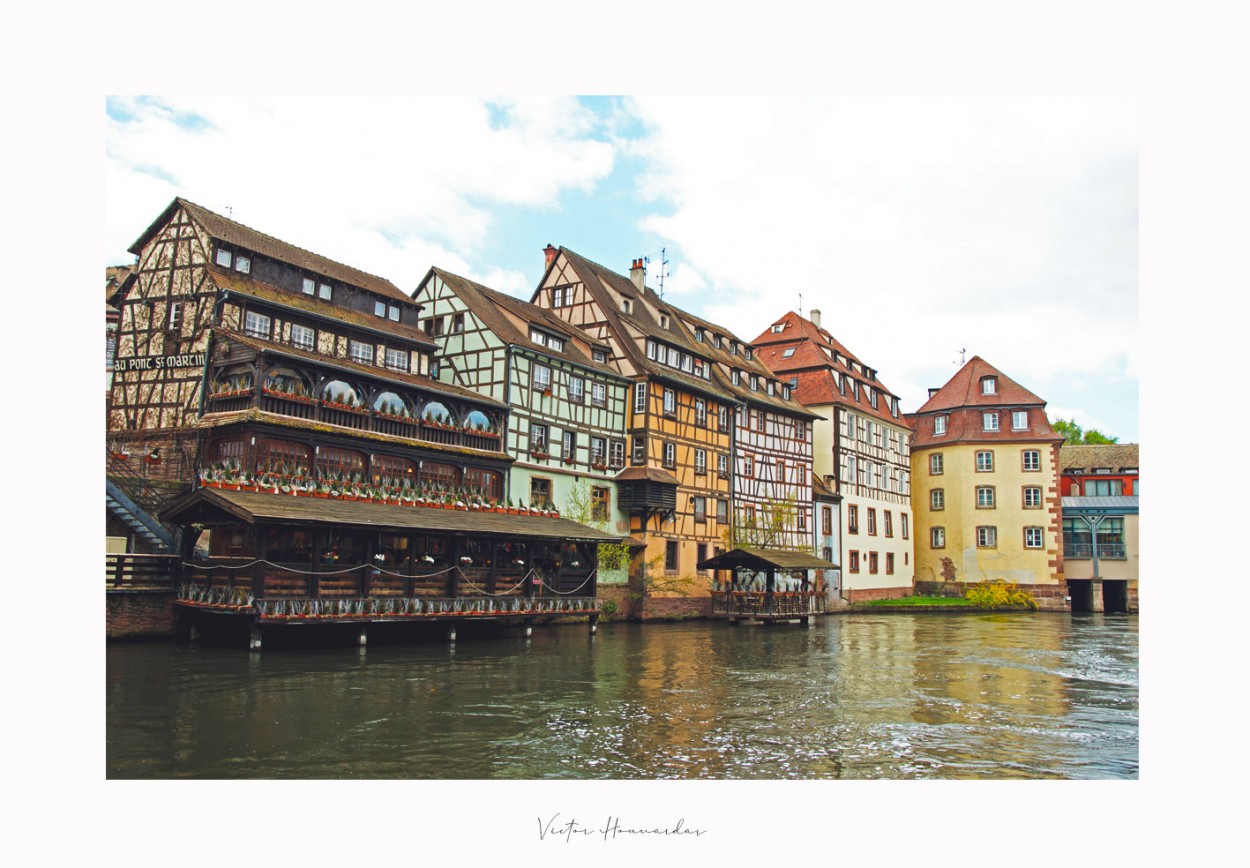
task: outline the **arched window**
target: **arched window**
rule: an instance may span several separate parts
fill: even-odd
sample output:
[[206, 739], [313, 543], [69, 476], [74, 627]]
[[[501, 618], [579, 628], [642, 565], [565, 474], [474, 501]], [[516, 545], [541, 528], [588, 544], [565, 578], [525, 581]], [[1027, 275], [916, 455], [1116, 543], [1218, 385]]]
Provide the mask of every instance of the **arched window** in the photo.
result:
[[295, 475], [307, 475], [309, 471], [311, 449], [306, 445], [290, 441], [267, 439], [258, 439], [255, 449], [255, 469], [257, 473], [275, 473], [288, 476]]
[[396, 392], [386, 391], [378, 395], [373, 402], [373, 410], [391, 415], [409, 417], [410, 413], [407, 404]]
[[431, 401], [425, 405], [422, 419], [446, 425], [454, 424], [454, 416], [446, 406], [440, 402], [436, 401]]
[[311, 397], [311, 390], [303, 377], [291, 368], [280, 367], [269, 371], [265, 381], [265, 390], [307, 397]]
[[365, 469], [365, 459], [362, 453], [352, 450], [322, 446], [319, 451], [316, 464], [318, 472], [323, 475], [334, 473], [340, 476], [351, 474], [363, 474]]
[[345, 381], [339, 380], [333, 380], [328, 382], [322, 387], [321, 396], [324, 400], [349, 406], [359, 406], [363, 403], [356, 389]]
[[465, 424], [468, 429], [485, 431], [490, 429], [491, 425], [491, 421], [486, 414], [478, 410], [473, 410], [465, 418]]
[[231, 367], [220, 373], [210, 387], [210, 392], [214, 394], [225, 392], [231, 392], [249, 390], [254, 386], [254, 375], [251, 367], [241, 365]]

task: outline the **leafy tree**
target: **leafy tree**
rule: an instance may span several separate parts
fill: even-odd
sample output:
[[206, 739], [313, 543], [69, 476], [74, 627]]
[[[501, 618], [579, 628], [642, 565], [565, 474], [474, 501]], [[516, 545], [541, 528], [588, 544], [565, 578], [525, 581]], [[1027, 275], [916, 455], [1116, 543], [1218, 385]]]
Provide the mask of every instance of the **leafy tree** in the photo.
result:
[[[767, 501], [759, 511], [749, 519], [745, 511], [738, 511], [736, 520], [731, 528], [726, 528], [722, 535], [729, 548], [745, 547], [767, 549], [809, 550], [805, 536], [797, 533], [797, 500], [792, 496], [784, 499]], [[801, 542], [796, 546], [792, 541], [797, 535]]]
[[1106, 435], [1096, 429], [1085, 430], [1073, 420], [1056, 419], [1051, 425], [1054, 430], [1065, 437], [1065, 443], [1072, 445], [1101, 445], [1118, 443], [1119, 438]]
[[[578, 479], [570, 489], [565, 508], [560, 515], [582, 524], [608, 533], [612, 533], [608, 520], [594, 517], [594, 506], [588, 483], [583, 479]], [[630, 558], [630, 549], [628, 540], [620, 543], [600, 543], [597, 548], [597, 559], [601, 571], [615, 571], [628, 568]]]

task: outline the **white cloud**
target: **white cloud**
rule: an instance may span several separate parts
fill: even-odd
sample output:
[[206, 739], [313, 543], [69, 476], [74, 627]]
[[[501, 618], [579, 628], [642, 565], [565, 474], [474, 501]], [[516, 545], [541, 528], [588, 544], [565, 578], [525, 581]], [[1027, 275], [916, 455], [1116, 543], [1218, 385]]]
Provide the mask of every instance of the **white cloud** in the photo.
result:
[[981, 355], [1021, 382], [1062, 381], [1060, 375], [1133, 375], [1137, 365], [1136, 180], [1136, 108], [1126, 101], [1063, 99], [870, 99], [636, 98], [630, 104], [648, 125], [649, 135], [633, 149], [651, 162], [640, 182], [640, 194], [656, 211], [642, 221], [644, 229], [681, 246], [678, 267], [698, 273], [710, 289], [704, 314], [749, 339], [786, 310], [821, 308], [825, 326], [870, 364], [880, 368], [885, 383], [940, 385], [954, 373], [959, 348]]
[[129, 261], [125, 249], [177, 194], [285, 240], [390, 279], [402, 288], [412, 288], [432, 263], [474, 277], [475, 267], [488, 269], [492, 251], [483, 248], [498, 206], [551, 207], [565, 189], [589, 190], [612, 170], [613, 146], [586, 138], [596, 119], [574, 99], [524, 99], [497, 103], [503, 122], [492, 125], [488, 101], [463, 98], [198, 98], [120, 99], [112, 103], [131, 118], [108, 123], [108, 262]]

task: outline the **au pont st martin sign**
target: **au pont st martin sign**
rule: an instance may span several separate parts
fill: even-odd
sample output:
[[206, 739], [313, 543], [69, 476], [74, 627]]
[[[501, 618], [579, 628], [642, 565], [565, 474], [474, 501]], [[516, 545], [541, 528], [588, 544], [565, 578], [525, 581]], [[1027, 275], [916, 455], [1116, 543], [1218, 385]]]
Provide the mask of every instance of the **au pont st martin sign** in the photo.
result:
[[198, 353], [137, 357], [122, 359], [116, 359], [114, 365], [114, 372], [119, 373], [131, 371], [144, 371], [199, 367], [203, 367], [206, 362], [206, 352]]

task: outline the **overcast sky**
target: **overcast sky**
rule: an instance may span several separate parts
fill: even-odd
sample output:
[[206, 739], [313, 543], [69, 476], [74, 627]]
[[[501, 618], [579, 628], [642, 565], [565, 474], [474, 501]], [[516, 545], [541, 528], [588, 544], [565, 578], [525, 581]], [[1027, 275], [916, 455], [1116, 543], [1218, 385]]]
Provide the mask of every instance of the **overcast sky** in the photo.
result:
[[541, 274], [543, 245], [565, 246], [624, 274], [637, 256], [650, 256], [649, 283], [657, 288], [666, 256], [665, 293], [672, 302], [750, 339], [788, 310], [822, 310], [824, 324], [914, 410], [956, 371], [961, 354], [981, 356], [1048, 401], [1048, 412], [1135, 442], [1138, 438], [1137, 105], [1132, 100], [1104, 98], [738, 98], [239, 98], [114, 97], [107, 100], [107, 265], [131, 262], [127, 248], [174, 196], [182, 196], [261, 231], [388, 279], [409, 292], [432, 264], [528, 299]]

